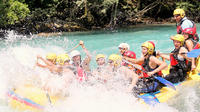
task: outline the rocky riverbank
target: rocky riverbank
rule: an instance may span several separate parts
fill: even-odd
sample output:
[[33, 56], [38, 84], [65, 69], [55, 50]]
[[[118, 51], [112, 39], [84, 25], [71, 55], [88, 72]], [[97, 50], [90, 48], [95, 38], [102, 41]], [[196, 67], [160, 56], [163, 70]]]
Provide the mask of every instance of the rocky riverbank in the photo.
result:
[[6, 30], [14, 30], [17, 34], [28, 35], [36, 34], [39, 36], [50, 36], [61, 35], [61, 32], [65, 32], [84, 31], [94, 30], [107, 29], [105, 30], [110, 29], [108, 30], [116, 29], [120, 27], [126, 27], [142, 25], [165, 24], [174, 24], [174, 22], [173, 18], [163, 19], [159, 19], [155, 20], [154, 18], [142, 18], [140, 19], [131, 19], [121, 24], [116, 24], [115, 26], [111, 25], [110, 24], [102, 27], [94, 26], [89, 26], [91, 27], [84, 26], [81, 24], [77, 22], [68, 22], [61, 20], [54, 20], [41, 22], [37, 21], [32, 22], [34, 21], [27, 20], [20, 23], [18, 23], [12, 26], [9, 26], [5, 28], [2, 29], [4, 30], [0, 30], [0, 37], [3, 39], [6, 33]]

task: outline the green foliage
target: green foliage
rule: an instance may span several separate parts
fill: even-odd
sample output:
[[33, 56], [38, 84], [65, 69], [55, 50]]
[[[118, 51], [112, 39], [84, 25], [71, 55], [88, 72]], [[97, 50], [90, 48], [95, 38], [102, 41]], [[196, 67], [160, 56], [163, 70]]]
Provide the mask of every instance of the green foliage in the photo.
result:
[[99, 14], [106, 14], [108, 10], [112, 8], [113, 7], [115, 7], [113, 6], [119, 3], [119, 0], [103, 0], [101, 4], [98, 4], [102, 6], [102, 7], [99, 12]]
[[28, 5], [22, 3], [18, 1], [15, 1], [11, 0], [9, 1], [2, 5], [4, 6], [1, 6], [5, 8], [1, 10], [2, 14], [1, 15], [2, 19], [0, 21], [1, 26], [3, 24], [5, 25], [10, 24], [14, 24], [19, 22], [23, 20], [30, 13], [30, 10], [28, 9]]
[[81, 9], [85, 7], [84, 6], [83, 3], [84, 5], [84, 0], [78, 0], [75, 2], [77, 6]]
[[26, 24], [22, 22], [28, 15], [27, 21], [34, 24], [38, 22], [57, 22], [57, 20], [63, 23], [68, 22], [76, 22], [81, 25], [85, 27], [92, 26], [103, 27], [109, 24], [123, 24], [135, 22], [142, 22], [142, 17], [148, 17], [156, 19], [157, 18], [164, 18], [164, 19], [172, 17], [173, 11], [176, 8], [183, 8], [186, 12], [187, 16], [193, 18], [197, 18], [194, 20], [200, 20], [200, 4], [199, 0], [180, 0], [164, 0], [0, 0], [0, 26], [11, 25], [15, 25], [15, 23]]
[[103, 6], [108, 7], [112, 6], [113, 5], [118, 3], [120, 1], [118, 0], [104, 0], [103, 2]]
[[176, 4], [177, 8], [181, 8], [185, 10], [186, 11], [188, 11], [194, 8], [196, 6], [188, 2], [177, 2]]
[[22, 3], [24, 3], [26, 1], [24, 0], [16, 0]]
[[177, 8], [181, 8], [184, 9], [185, 13], [186, 11], [187, 16], [193, 17], [198, 15], [194, 12], [199, 12], [199, 10], [197, 9], [200, 8], [200, 6], [198, 8], [197, 6], [196, 4], [193, 4], [188, 1], [189, 2], [177, 2], [176, 4]]
[[22, 3], [18, 1], [11, 1], [10, 3], [10, 7], [9, 7], [7, 15], [8, 23], [9, 24], [14, 24], [16, 21], [16, 23], [19, 22], [19, 21], [24, 19], [30, 12], [29, 8], [28, 10], [28, 5]]

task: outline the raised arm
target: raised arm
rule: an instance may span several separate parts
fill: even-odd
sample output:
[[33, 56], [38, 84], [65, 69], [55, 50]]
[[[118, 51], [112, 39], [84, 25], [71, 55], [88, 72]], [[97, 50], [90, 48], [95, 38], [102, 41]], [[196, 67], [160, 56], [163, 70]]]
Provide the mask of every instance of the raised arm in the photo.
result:
[[[157, 53], [156, 55], [162, 57], [160, 58], [167, 59], [169, 62], [170, 60], [170, 55], [158, 52]], [[169, 52], [169, 54], [170, 54], [170, 53]]]
[[85, 63], [89, 63], [91, 60], [91, 54], [90, 53], [86, 48], [83, 41], [80, 41], [79, 43], [83, 49], [83, 50], [86, 54], [87, 57], [86, 57], [84, 61]]
[[46, 68], [48, 66], [44, 65], [43, 65], [38, 62], [38, 58], [37, 57], [36, 65], [42, 68]]
[[44, 63], [43, 59], [44, 60], [39, 54], [37, 57], [36, 65], [42, 68], [47, 68], [47, 65], [43, 65], [38, 62], [39, 60], [39, 59], [43, 61]]
[[37, 61], [39, 59], [43, 61], [45, 64], [50, 66], [55, 65], [53, 63], [43, 58], [39, 55], [37, 57]]
[[[190, 52], [191, 51], [193, 50], [193, 46], [194, 46], [192, 42], [193, 41], [188, 41], [190, 40], [186, 41], [186, 46]], [[193, 60], [191, 61], [192, 63], [191, 67], [193, 71], [196, 67], [195, 62], [195, 58], [190, 58]]]
[[142, 64], [144, 61], [144, 57], [137, 59], [135, 59], [124, 56], [123, 59], [124, 59], [133, 63], [138, 64]]
[[192, 61], [192, 58], [187, 57], [188, 50], [184, 47], [181, 47], [179, 53], [182, 57], [183, 55], [183, 58], [188, 59], [186, 60]]

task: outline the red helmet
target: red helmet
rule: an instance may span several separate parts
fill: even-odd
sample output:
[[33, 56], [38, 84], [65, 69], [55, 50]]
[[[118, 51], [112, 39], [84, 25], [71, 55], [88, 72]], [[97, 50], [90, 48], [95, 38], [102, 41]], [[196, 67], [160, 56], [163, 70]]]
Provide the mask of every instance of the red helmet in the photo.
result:
[[183, 30], [183, 34], [184, 33], [192, 35], [195, 35], [196, 34], [196, 30], [193, 28], [186, 28]]
[[152, 41], [147, 41], [152, 44], [155, 50], [155, 43]]
[[128, 51], [124, 53], [123, 56], [126, 56], [130, 58], [136, 59], [136, 54], [132, 51]]

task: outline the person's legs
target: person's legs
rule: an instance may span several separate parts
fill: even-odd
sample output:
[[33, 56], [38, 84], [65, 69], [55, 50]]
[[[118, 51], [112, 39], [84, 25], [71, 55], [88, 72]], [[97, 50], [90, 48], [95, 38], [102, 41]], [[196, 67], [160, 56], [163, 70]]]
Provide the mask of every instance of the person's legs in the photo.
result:
[[158, 82], [153, 78], [148, 78], [150, 79], [139, 79], [136, 85], [137, 85], [137, 86], [133, 88], [133, 92], [137, 93], [135, 94], [146, 93], [150, 93], [155, 92], [162, 88], [163, 86], [164, 85]]

